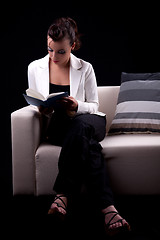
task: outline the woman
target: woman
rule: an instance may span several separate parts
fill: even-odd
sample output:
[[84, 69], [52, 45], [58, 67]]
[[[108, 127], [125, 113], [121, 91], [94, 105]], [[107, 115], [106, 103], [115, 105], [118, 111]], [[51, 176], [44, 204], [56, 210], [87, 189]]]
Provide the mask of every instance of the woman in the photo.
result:
[[29, 87], [38, 91], [46, 96], [50, 93], [57, 92], [68, 91], [69, 97], [63, 98], [60, 102], [61, 108], [57, 110], [40, 107], [39, 110], [43, 115], [51, 114], [49, 126], [47, 133], [47, 137], [50, 142], [54, 144], [62, 147], [59, 159], [59, 172], [53, 188], [57, 194], [49, 210], [49, 214], [57, 215], [64, 218], [67, 212], [67, 202], [70, 197], [80, 191], [82, 184], [86, 185], [89, 193], [93, 198], [97, 206], [104, 216], [106, 232], [112, 235], [118, 232], [122, 229], [130, 229], [129, 224], [119, 214], [115, 208], [112, 193], [108, 184], [104, 164], [104, 160], [101, 152], [102, 148], [99, 142], [103, 140], [106, 132], [106, 119], [104, 114], [98, 112], [98, 99], [96, 79], [92, 65], [85, 61], [74, 56], [71, 52], [80, 48], [79, 36], [76, 23], [72, 18], [60, 18], [55, 20], [48, 30], [47, 39], [48, 55], [41, 59], [35, 61], [30, 64], [28, 68], [28, 73]]

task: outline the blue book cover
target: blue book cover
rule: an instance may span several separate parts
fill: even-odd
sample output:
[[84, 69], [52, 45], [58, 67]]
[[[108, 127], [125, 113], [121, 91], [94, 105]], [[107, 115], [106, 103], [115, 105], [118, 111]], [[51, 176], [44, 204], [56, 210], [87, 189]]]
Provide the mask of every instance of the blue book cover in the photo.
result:
[[[30, 93], [26, 91], [27, 93], [28, 94], [23, 94], [24, 97], [28, 104], [34, 105], [38, 107], [40, 106], [47, 107], [51, 107], [56, 108], [60, 105], [59, 100], [60, 100], [64, 97], [69, 97], [68, 92], [63, 92], [50, 94], [47, 98], [48, 99], [44, 99], [44, 97], [42, 95], [33, 90], [30, 90], [32, 91], [30, 95]], [[32, 94], [33, 92], [34, 91], [35, 94]]]

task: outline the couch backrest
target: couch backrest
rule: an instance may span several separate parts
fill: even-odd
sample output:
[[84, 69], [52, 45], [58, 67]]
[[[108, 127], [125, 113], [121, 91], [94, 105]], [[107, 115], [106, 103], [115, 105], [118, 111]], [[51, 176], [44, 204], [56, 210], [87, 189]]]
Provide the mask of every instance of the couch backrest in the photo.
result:
[[102, 87], [98, 87], [99, 105], [99, 111], [106, 113], [107, 117], [107, 127], [106, 131], [108, 132], [109, 128], [114, 117], [117, 103], [117, 100], [119, 92], [119, 86], [104, 86]]

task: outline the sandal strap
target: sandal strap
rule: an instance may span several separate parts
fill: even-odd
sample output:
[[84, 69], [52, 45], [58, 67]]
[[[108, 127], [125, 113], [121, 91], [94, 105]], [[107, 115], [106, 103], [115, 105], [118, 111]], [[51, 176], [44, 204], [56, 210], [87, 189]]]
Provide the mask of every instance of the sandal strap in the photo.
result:
[[[64, 195], [58, 195], [60, 196], [56, 195], [54, 201], [55, 204], [59, 207], [64, 208], [62, 209], [66, 210], [67, 206], [63, 199], [61, 198], [63, 197], [67, 197]], [[55, 202], [58, 198], [64, 205], [64, 207], [59, 204], [60, 203]]]
[[104, 214], [104, 215], [111, 214], [111, 213], [120, 214], [116, 211], [110, 211], [105, 213]]
[[66, 212], [66, 208], [64, 207], [60, 204], [56, 202], [54, 202], [57, 206], [63, 208]]
[[[120, 214], [116, 211], [111, 211], [104, 214], [106, 216], [108, 214], [114, 213], [114, 214], [110, 219], [107, 224], [108, 225], [112, 225], [113, 223], [110, 222], [118, 215]], [[120, 219], [115, 222], [114, 223], [121, 221], [123, 219]], [[110, 223], [111, 223], [112, 224], [110, 224]]]

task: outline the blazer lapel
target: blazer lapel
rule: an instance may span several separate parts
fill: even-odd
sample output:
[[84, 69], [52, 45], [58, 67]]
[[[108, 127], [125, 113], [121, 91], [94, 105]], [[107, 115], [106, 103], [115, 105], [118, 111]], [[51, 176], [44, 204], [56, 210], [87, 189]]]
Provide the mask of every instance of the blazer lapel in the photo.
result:
[[71, 58], [70, 73], [70, 95], [75, 98], [78, 90], [79, 84], [81, 80], [82, 74], [83, 72], [81, 71], [82, 65], [79, 59], [72, 54], [71, 53]]

